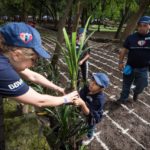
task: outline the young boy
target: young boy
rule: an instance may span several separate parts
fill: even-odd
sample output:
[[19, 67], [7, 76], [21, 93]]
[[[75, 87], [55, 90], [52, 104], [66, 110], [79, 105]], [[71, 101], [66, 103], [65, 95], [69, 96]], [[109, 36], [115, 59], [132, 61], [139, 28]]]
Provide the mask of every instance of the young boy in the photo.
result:
[[90, 140], [93, 137], [95, 125], [99, 122], [101, 121], [103, 113], [103, 108], [105, 101], [105, 95], [103, 92], [104, 89], [108, 87], [109, 83], [109, 79], [107, 75], [103, 73], [93, 73], [92, 75], [92, 79], [89, 83], [89, 85], [84, 87], [80, 92], [80, 98], [74, 100], [74, 105], [79, 106], [80, 106], [84, 114], [87, 115], [88, 121], [88, 131], [87, 136]]

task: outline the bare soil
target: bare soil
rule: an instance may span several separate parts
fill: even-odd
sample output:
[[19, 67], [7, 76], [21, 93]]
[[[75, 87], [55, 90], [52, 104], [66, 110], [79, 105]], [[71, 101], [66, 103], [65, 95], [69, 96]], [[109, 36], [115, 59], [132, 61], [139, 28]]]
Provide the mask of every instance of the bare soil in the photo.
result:
[[[93, 72], [103, 72], [107, 73], [111, 81], [109, 88], [105, 90], [106, 95], [107, 97], [105, 106], [104, 111], [105, 111], [103, 119], [98, 125], [97, 123], [97, 129], [96, 134], [93, 141], [90, 143], [88, 148], [91, 150], [109, 150], [107, 149], [114, 150], [145, 150], [143, 149], [150, 150], [150, 91], [148, 86], [145, 90], [140, 96], [137, 102], [133, 102], [132, 97], [132, 91], [128, 104], [118, 105], [115, 102], [119, 96], [121, 91], [122, 83], [122, 73], [117, 69], [118, 55], [118, 49], [120, 48], [120, 44], [109, 41], [105, 42], [96, 42], [101, 38], [105, 37], [105, 39], [112, 39], [115, 33], [97, 33], [92, 38], [97, 40], [91, 41], [90, 39], [89, 43], [92, 47], [91, 57], [89, 61], [89, 74]], [[53, 53], [53, 49], [49, 47], [46, 43], [50, 44], [52, 47], [53, 43], [49, 39], [48, 34], [43, 41], [44, 46], [48, 49]], [[66, 71], [67, 67], [60, 62], [60, 73], [64, 73], [65, 77], [69, 75]], [[61, 75], [60, 82], [66, 82], [65, 78]]]

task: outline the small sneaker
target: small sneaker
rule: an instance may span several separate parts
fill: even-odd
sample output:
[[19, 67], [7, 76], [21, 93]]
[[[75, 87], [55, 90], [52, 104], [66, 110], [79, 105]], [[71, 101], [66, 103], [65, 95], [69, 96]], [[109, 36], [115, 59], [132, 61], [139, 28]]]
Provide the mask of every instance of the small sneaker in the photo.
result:
[[135, 101], [136, 102], [138, 98], [138, 94], [136, 94], [134, 93], [133, 97], [133, 101]]
[[93, 137], [94, 133], [94, 127], [90, 128], [89, 127], [87, 134], [87, 136], [89, 139]]
[[89, 145], [92, 141], [94, 138], [94, 136], [90, 137], [92, 138], [86, 137], [86, 139], [82, 141], [82, 145]]

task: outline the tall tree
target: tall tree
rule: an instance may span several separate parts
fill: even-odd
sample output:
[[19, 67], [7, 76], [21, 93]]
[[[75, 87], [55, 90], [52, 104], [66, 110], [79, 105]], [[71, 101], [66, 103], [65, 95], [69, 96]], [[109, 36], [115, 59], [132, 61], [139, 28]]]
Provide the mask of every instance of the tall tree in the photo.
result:
[[72, 31], [75, 31], [73, 32], [77, 31], [78, 23], [79, 25], [80, 18], [82, 11], [83, 7], [82, 0], [78, 0], [77, 5], [77, 6], [76, 10], [77, 8], [75, 18], [73, 23], [73, 27]]
[[[64, 8], [64, 12], [61, 17], [58, 23], [58, 27], [57, 40], [61, 45], [62, 43], [64, 38], [63, 35], [63, 27], [65, 27], [66, 21], [68, 15], [73, 2], [73, 0], [67, 0], [65, 10]], [[56, 46], [54, 54], [52, 60], [52, 67], [53, 65], [55, 69], [56, 68], [56, 64], [57, 65], [61, 50], [59, 44], [56, 44]]]
[[120, 15], [119, 19], [120, 21], [117, 31], [114, 38], [119, 38], [122, 28], [124, 24], [127, 20], [128, 19], [130, 14], [134, 12], [133, 11], [137, 10], [138, 6], [138, 4], [136, 0], [124, 0], [120, 2], [122, 3], [120, 4], [119, 2], [118, 6], [119, 4]]

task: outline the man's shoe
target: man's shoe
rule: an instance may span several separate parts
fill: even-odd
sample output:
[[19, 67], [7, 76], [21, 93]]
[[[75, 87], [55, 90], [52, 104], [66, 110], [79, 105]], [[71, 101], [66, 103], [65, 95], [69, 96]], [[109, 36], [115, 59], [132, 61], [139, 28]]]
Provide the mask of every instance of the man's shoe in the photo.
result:
[[133, 97], [133, 101], [135, 101], [136, 102], [138, 98], [138, 94], [136, 94], [134, 93]]
[[119, 98], [116, 102], [116, 104], [122, 104], [126, 103], [127, 99], [123, 99]]

